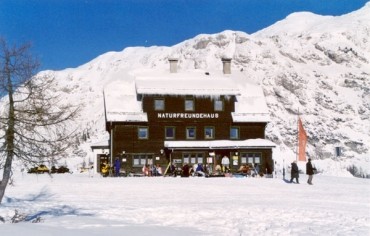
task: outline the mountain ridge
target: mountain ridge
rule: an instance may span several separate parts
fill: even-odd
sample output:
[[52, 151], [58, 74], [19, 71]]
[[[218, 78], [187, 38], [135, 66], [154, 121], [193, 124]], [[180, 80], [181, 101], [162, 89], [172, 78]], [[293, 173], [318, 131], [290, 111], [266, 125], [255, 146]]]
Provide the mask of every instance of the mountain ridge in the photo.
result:
[[[114, 80], [132, 79], [135, 75], [135, 71], [148, 69], [155, 70], [169, 70], [168, 57], [179, 57], [179, 70], [222, 70], [221, 57], [232, 57], [232, 70], [244, 73], [247, 79], [257, 82], [263, 88], [270, 111], [272, 121], [267, 127], [266, 137], [278, 145], [274, 155], [278, 162], [295, 159], [295, 152], [297, 128], [297, 115], [301, 116], [309, 138], [307, 150], [308, 156], [316, 160], [338, 159], [347, 166], [356, 165], [364, 168], [363, 172], [370, 175], [370, 55], [370, 2], [363, 7], [355, 12], [340, 16], [322, 16], [307, 12], [291, 14], [283, 20], [253, 34], [228, 30], [214, 34], [201, 34], [172, 46], [129, 47], [119, 52], [108, 52], [76, 68], [71, 68], [59, 71], [44, 71], [39, 74], [51, 74], [57, 78], [60, 90], [65, 94], [67, 102], [84, 104], [80, 119], [81, 133], [90, 130], [91, 139], [84, 146], [107, 138], [104, 126], [103, 89]], [[342, 147], [342, 157], [336, 157], [334, 153], [334, 147]], [[82, 150], [87, 148], [81, 145]]]

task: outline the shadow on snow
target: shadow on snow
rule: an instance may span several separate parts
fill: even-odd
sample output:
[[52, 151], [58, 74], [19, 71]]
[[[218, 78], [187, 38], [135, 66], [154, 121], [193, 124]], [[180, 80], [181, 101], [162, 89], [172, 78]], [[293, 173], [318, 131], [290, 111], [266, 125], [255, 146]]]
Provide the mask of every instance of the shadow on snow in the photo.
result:
[[55, 195], [50, 194], [45, 186], [40, 192], [35, 194], [31, 194], [24, 198], [23, 199], [19, 198], [12, 198], [6, 197], [4, 198], [4, 202], [8, 204], [12, 204], [22, 202], [36, 202], [46, 200], [54, 196]]
[[[87, 213], [82, 213], [83, 209], [78, 209], [68, 205], [62, 205], [60, 206], [51, 206], [47, 208], [33, 214], [29, 214], [25, 217], [25, 221], [31, 221], [38, 218], [45, 216], [53, 216], [57, 217], [69, 215], [74, 216], [92, 216], [95, 214]], [[21, 208], [24, 210], [28, 207], [17, 203], [23, 203], [28, 202], [33, 203], [47, 201], [56, 195], [54, 194], [50, 194], [47, 188], [45, 186], [40, 192], [35, 194], [31, 194], [23, 198], [14, 198], [5, 197], [4, 200], [5, 205], [8, 205], [8, 207]]]
[[63, 216], [68, 216], [66, 215], [73, 216], [94, 216], [94, 214], [88, 213], [84, 213], [80, 210], [82, 209], [77, 209], [70, 206], [64, 205], [62, 206], [60, 206], [48, 209], [38, 212], [37, 213], [28, 215], [25, 219], [25, 221], [32, 221], [37, 218], [49, 215], [52, 216], [58, 217]]

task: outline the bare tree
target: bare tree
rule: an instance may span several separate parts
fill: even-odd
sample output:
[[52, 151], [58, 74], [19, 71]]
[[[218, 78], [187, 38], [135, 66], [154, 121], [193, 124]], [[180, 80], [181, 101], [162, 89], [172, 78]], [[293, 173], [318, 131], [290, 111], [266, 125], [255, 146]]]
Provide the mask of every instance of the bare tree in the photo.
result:
[[0, 182], [0, 205], [6, 188], [11, 177], [13, 160], [17, 159], [27, 165], [40, 163], [53, 160], [64, 157], [68, 148], [70, 147], [74, 139], [73, 131], [70, 128], [70, 123], [77, 114], [78, 108], [62, 102], [62, 99], [58, 96], [59, 92], [55, 90], [53, 77], [46, 75], [35, 75], [39, 65], [37, 61], [31, 56], [29, 44], [10, 47], [4, 40], [0, 39], [0, 97], [2, 97], [0, 101], [0, 170], [3, 170], [3, 176]]

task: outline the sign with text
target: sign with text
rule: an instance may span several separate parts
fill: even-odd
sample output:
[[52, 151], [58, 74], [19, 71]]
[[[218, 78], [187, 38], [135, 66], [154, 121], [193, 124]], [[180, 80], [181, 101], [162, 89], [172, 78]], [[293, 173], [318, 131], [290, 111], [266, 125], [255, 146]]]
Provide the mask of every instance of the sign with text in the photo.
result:
[[217, 113], [158, 113], [157, 116], [157, 118], [162, 118], [182, 119], [215, 119], [219, 118], [219, 114]]

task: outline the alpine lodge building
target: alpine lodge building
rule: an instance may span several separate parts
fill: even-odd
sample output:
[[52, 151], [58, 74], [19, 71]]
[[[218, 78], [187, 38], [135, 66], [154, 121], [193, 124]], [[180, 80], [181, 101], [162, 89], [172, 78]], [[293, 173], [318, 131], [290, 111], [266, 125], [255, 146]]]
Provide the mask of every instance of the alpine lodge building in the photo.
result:
[[108, 143], [109, 155], [97, 155], [96, 168], [99, 173], [101, 162], [113, 163], [117, 157], [121, 162], [121, 168], [127, 173], [132, 172], [141, 173], [142, 167], [147, 164], [160, 165], [164, 171], [170, 162], [180, 167], [185, 163], [192, 165], [200, 163], [209, 165], [211, 172], [216, 165], [221, 165], [221, 160], [225, 155], [229, 158], [231, 172], [236, 171], [242, 165], [247, 164], [258, 165], [261, 172], [271, 174], [274, 168], [272, 153], [275, 144], [265, 138], [265, 130], [269, 120], [269, 113], [263, 92], [259, 85], [249, 81], [241, 71], [231, 74], [231, 59], [223, 59], [221, 63], [224, 67], [219, 71], [204, 71], [199, 70], [183, 71], [178, 67], [178, 59], [168, 59], [169, 68], [165, 70], [143, 70], [126, 73], [129, 78], [123, 78], [106, 86], [104, 90], [104, 95], [106, 130], [109, 134], [110, 139]]

